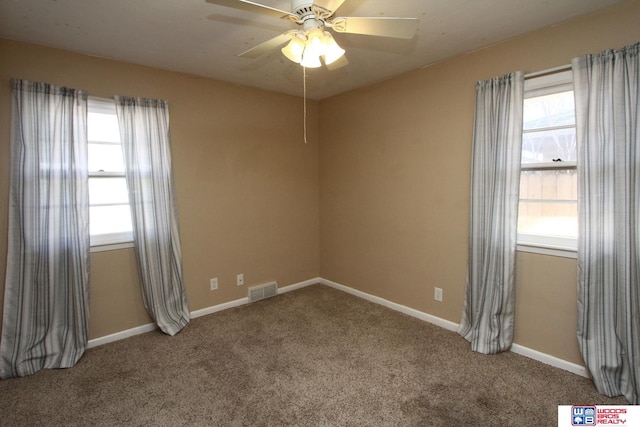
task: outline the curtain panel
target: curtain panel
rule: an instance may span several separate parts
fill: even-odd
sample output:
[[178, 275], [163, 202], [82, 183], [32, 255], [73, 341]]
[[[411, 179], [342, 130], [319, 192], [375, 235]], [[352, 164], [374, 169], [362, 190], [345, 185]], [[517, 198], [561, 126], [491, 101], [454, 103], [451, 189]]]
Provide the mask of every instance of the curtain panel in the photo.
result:
[[43, 368], [64, 368], [74, 366], [85, 351], [88, 338], [89, 223], [86, 119], [87, 115], [87, 95], [85, 91], [14, 79], [12, 80], [11, 165], [10, 177], [8, 247], [2, 332], [0, 347], [0, 378], [8, 378], [32, 374]]
[[190, 317], [182, 272], [180, 240], [171, 161], [169, 134], [169, 110], [167, 101], [125, 97], [116, 97], [116, 106], [125, 160], [126, 175], [131, 207], [135, 249], [140, 271], [144, 305], [161, 330], [173, 336], [189, 323]]
[[513, 342], [515, 262], [522, 134], [524, 83], [524, 72], [518, 72], [476, 83], [476, 104], [472, 153], [469, 255], [465, 298], [459, 334], [469, 341], [473, 351], [490, 354], [508, 350]]
[[640, 387], [640, 60], [640, 42], [618, 51], [609, 50], [598, 55], [589, 55], [572, 60], [574, 77], [578, 147], [578, 192], [579, 214], [578, 278], [578, 322], [577, 335], [582, 356], [599, 392], [608, 396], [624, 395], [629, 402], [639, 405]]

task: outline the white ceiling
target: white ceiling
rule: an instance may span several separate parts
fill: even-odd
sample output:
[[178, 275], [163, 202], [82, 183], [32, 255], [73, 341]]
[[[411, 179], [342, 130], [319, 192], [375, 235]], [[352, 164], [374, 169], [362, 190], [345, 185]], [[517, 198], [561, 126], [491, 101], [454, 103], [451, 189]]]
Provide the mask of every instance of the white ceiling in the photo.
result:
[[[285, 58], [278, 49], [257, 59], [240, 58], [236, 55], [295, 26], [283, 20], [208, 3], [203, 0], [0, 0], [0, 37], [39, 44], [164, 69], [192, 74], [294, 95], [302, 96], [302, 68]], [[347, 0], [337, 12], [336, 16], [383, 16], [414, 17], [420, 20], [419, 30], [412, 41], [350, 34], [334, 34], [336, 41], [347, 51], [348, 65], [333, 71], [324, 68], [307, 70], [307, 95], [313, 99], [321, 99], [363, 86], [528, 32], [619, 3], [624, 0]], [[252, 0], [278, 9], [290, 10], [290, 0]]]

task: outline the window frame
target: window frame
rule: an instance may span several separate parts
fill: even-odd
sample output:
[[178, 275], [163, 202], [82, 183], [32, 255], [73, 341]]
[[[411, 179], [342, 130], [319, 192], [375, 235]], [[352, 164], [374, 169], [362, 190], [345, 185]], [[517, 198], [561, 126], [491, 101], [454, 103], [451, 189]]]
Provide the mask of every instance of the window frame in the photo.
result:
[[[133, 247], [133, 230], [130, 231], [96, 235], [90, 235], [90, 252], [96, 252], [128, 248]], [[109, 114], [116, 114], [115, 100], [90, 96], [88, 99], [88, 112], [92, 113]], [[96, 178], [110, 178], [117, 177], [126, 179], [126, 175], [124, 171], [120, 172], [111, 172], [110, 171], [89, 171], [88, 176], [89, 179]], [[88, 140], [87, 144], [119, 145], [122, 146], [121, 142], [100, 141], [94, 140]], [[90, 206], [122, 206], [126, 203], [102, 203], [100, 204], [90, 204]], [[126, 205], [131, 206], [127, 202]]]
[[[572, 72], [571, 67], [567, 66], [545, 72], [536, 73], [526, 77], [524, 99], [527, 99], [574, 90]], [[521, 252], [529, 252], [571, 258], [577, 258], [577, 238], [571, 238], [551, 236], [544, 236], [521, 233], [517, 233], [517, 250]], [[520, 171], [539, 171], [562, 170], [577, 170], [577, 161], [563, 161], [560, 162], [521, 163]], [[544, 128], [546, 130], [577, 128], [575, 123], [572, 125], [566, 125]], [[537, 128], [533, 130], [523, 130], [523, 135], [528, 132], [539, 132], [541, 128]]]

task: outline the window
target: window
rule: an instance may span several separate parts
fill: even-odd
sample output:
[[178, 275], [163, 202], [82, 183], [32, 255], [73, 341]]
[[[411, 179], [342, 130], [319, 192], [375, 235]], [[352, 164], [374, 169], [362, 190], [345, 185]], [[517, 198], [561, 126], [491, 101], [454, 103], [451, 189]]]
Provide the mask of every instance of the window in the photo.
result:
[[132, 224], [126, 182], [122, 148], [114, 100], [89, 98], [88, 107], [88, 159], [89, 181], [90, 223], [90, 239], [92, 247], [119, 244], [132, 241]]
[[518, 244], [520, 250], [531, 250], [531, 247], [554, 249], [562, 251], [575, 251], [577, 247], [578, 226], [577, 201], [576, 142], [575, 109], [571, 70], [564, 72], [551, 74], [525, 80], [525, 95], [523, 119], [523, 137], [518, 228]]

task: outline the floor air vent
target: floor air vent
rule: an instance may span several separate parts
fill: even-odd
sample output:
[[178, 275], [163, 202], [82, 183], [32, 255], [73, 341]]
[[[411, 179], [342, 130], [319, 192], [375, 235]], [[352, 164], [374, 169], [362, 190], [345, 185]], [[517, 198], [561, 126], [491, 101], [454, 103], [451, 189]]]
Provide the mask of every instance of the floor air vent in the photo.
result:
[[253, 302], [257, 301], [277, 295], [277, 282], [272, 282], [249, 288], [248, 289], [248, 301]]

